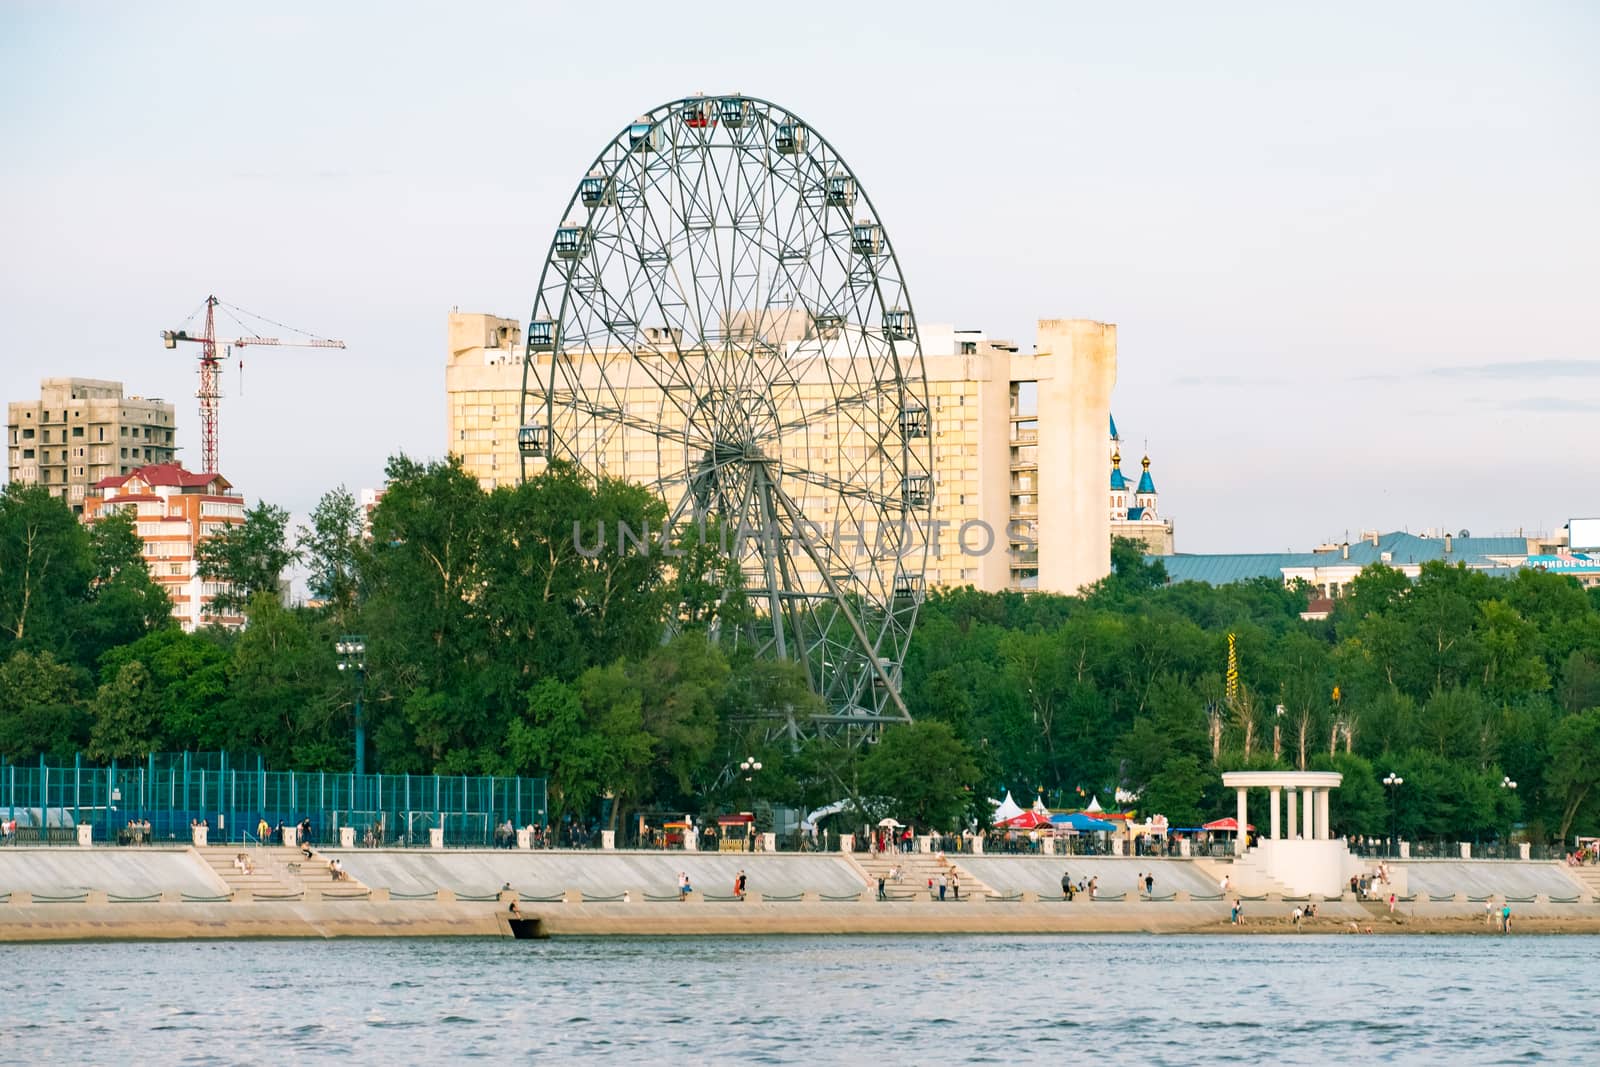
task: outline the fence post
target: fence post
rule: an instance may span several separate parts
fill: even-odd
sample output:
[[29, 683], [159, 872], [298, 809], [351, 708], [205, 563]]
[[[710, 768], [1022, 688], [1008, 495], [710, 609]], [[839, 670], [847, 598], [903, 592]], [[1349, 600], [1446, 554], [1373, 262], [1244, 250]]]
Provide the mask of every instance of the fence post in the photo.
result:
[[81, 752], [75, 752], [74, 757], [74, 828], [81, 824]]

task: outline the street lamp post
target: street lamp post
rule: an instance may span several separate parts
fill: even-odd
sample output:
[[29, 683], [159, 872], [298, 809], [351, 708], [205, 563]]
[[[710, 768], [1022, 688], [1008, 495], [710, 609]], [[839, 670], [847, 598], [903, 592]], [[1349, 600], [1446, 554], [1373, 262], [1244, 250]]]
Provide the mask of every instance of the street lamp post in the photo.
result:
[[747, 799], [751, 813], [754, 814], [753, 784], [754, 775], [762, 770], [762, 763], [752, 756], [746, 758], [739, 766], [747, 786]]
[[[1510, 858], [1511, 839], [1513, 828], [1508, 804], [1507, 824], [1503, 847], [1506, 853], [1506, 858]], [[1500, 787], [1507, 792], [1508, 799], [1513, 795], [1519, 784], [1507, 776], [1503, 776]]]
[[365, 678], [365, 638], [361, 635], [342, 635], [336, 642], [335, 648], [339, 658], [338, 668], [341, 672], [354, 671], [357, 681], [354, 715], [355, 774], [365, 775], [365, 738], [363, 712], [363, 705]]
[[755, 774], [761, 771], [763, 765], [753, 755], [745, 759], [739, 766], [747, 786], [747, 798], [752, 821], [747, 828], [747, 839], [745, 845], [746, 849], [754, 852], [754, 836], [755, 832], [754, 813], [754, 790], [753, 783]]
[[1388, 788], [1391, 813], [1391, 824], [1390, 853], [1392, 859], [1398, 856], [1398, 822], [1397, 789], [1404, 783], [1404, 779], [1391, 771], [1381, 782]]

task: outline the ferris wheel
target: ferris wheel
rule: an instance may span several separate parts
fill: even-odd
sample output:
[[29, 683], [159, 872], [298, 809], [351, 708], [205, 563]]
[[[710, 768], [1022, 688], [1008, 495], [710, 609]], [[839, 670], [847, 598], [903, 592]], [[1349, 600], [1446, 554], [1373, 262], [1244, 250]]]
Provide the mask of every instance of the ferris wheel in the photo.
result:
[[716, 530], [749, 611], [738, 632], [719, 639], [748, 643], [757, 655], [797, 662], [829, 712], [799, 723], [791, 710], [779, 729], [789, 734], [909, 719], [900, 691], [902, 665], [922, 595], [933, 497], [928, 393], [917, 326], [892, 244], [857, 179], [831, 145], [794, 114], [765, 100], [735, 95], [674, 100], [639, 117], [606, 145], [576, 189], [549, 248], [527, 333], [519, 440], [524, 478], [552, 459], [645, 485], [662, 497], [676, 530]]

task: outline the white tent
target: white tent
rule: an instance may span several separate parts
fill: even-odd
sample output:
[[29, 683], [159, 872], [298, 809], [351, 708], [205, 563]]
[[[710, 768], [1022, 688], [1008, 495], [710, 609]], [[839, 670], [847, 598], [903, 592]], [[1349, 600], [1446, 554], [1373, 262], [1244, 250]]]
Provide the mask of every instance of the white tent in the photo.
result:
[[991, 819], [991, 823], [999, 823], [1015, 817], [1021, 814], [1023, 810], [1016, 803], [1008, 789], [1004, 801], [996, 802], [991, 799], [990, 803], [998, 805]]
[[1093, 813], [1098, 812], [1103, 812], [1104, 809], [1099, 805], [1097, 797], [1091, 797], [1090, 803], [1083, 811]]

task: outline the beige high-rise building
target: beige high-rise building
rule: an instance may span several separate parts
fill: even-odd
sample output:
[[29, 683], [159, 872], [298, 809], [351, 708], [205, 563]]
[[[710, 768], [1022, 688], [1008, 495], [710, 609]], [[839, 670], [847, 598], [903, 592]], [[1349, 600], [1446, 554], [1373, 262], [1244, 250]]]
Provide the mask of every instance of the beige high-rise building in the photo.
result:
[[[1042, 320], [1035, 353], [1023, 354], [1015, 344], [947, 326], [923, 325], [920, 330], [928, 392], [934, 508], [926, 582], [933, 586], [1073, 592], [1109, 572], [1110, 516], [1106, 507], [1105, 435], [1116, 368], [1116, 327], [1086, 320]], [[517, 436], [521, 422], [523, 326], [517, 321], [484, 314], [452, 312], [449, 319], [446, 376], [449, 449], [486, 488], [517, 483], [521, 470]], [[620, 439], [606, 469], [634, 481], [651, 481], [662, 473], [659, 450], [630, 446]], [[620, 399], [631, 417], [674, 419], [656, 392], [642, 389]], [[794, 395], [822, 399], [825, 385], [800, 382]], [[831, 516], [800, 500], [805, 514], [826, 528]], [[843, 435], [822, 446], [849, 450], [860, 445]], [[789, 423], [798, 413], [779, 409], [776, 419]]]
[[48, 378], [43, 380], [39, 399], [8, 403], [8, 478], [13, 483], [43, 485], [81, 514], [90, 488], [103, 479], [127, 474], [146, 465], [172, 462], [175, 456], [175, 405], [160, 399], [125, 395], [120, 382], [79, 378]]

